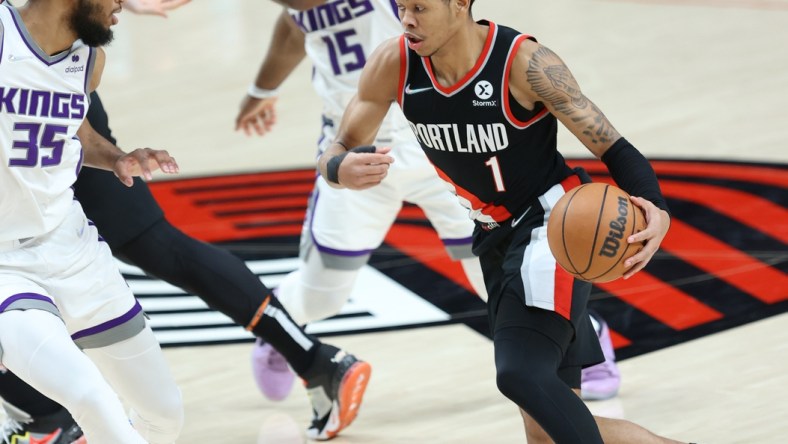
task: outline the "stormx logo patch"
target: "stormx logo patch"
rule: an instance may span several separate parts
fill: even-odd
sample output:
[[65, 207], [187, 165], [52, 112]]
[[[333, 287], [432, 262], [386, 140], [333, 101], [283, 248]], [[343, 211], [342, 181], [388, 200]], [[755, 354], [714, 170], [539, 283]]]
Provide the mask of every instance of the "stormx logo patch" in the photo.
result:
[[493, 87], [490, 82], [485, 80], [480, 80], [474, 87], [474, 91], [476, 95], [480, 100], [472, 100], [473, 106], [482, 107], [492, 107], [497, 106], [497, 101], [493, 100], [489, 100], [493, 95]]

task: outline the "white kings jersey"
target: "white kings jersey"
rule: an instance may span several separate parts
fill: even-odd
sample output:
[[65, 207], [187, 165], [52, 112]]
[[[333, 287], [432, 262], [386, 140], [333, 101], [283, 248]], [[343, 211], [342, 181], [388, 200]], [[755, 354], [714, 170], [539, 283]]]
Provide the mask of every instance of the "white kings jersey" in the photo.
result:
[[[323, 102], [323, 114], [338, 126], [345, 108], [356, 92], [362, 69], [371, 53], [385, 40], [400, 35], [402, 30], [394, 0], [329, 0], [324, 4], [306, 11], [288, 10], [291, 16], [298, 26], [305, 34], [305, 50], [313, 64], [313, 86]], [[407, 123], [395, 103], [380, 129], [379, 137], [386, 137], [385, 132], [407, 127]]]
[[82, 147], [75, 135], [86, 114], [89, 103], [88, 88], [96, 51], [77, 41], [70, 49], [52, 56], [44, 53], [30, 36], [16, 9], [0, 0], [0, 242], [18, 240], [45, 234], [58, 226], [64, 219], [72, 205], [73, 193], [71, 186], [75, 181], [82, 162]]

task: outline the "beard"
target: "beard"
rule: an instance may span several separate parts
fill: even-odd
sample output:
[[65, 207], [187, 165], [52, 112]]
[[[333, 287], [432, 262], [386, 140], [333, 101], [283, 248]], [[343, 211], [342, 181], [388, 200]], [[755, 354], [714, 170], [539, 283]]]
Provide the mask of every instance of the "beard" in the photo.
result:
[[103, 46], [109, 44], [113, 38], [113, 32], [109, 27], [105, 27], [96, 17], [102, 12], [99, 7], [88, 0], [78, 0], [69, 20], [72, 28], [80, 40], [87, 45], [93, 47]]

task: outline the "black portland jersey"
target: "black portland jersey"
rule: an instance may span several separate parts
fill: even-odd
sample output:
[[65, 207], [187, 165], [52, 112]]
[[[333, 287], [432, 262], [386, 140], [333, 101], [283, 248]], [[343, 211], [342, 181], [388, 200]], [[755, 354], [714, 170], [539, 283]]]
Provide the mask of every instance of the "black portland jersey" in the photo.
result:
[[400, 41], [401, 62], [398, 101], [422, 148], [442, 179], [450, 183], [463, 205], [471, 209], [471, 217], [483, 224], [504, 221], [524, 211], [537, 197], [572, 173], [556, 148], [557, 119], [539, 102], [532, 111], [519, 105], [508, 90], [509, 76], [514, 56], [523, 40], [531, 38], [512, 29], [481, 20], [490, 29], [482, 53], [471, 71], [455, 85], [444, 87], [437, 82], [429, 58], [422, 58], [408, 48], [404, 37]]

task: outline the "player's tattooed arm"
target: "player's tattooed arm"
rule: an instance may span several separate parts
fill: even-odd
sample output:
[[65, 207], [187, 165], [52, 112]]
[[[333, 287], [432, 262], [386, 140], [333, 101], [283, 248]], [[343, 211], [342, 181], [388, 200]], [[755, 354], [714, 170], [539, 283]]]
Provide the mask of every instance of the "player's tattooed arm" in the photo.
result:
[[586, 97], [569, 69], [555, 53], [545, 46], [537, 45], [535, 50], [530, 55], [526, 71], [526, 78], [533, 92], [567, 128], [571, 131], [594, 153], [600, 155], [621, 136], [598, 107]]

